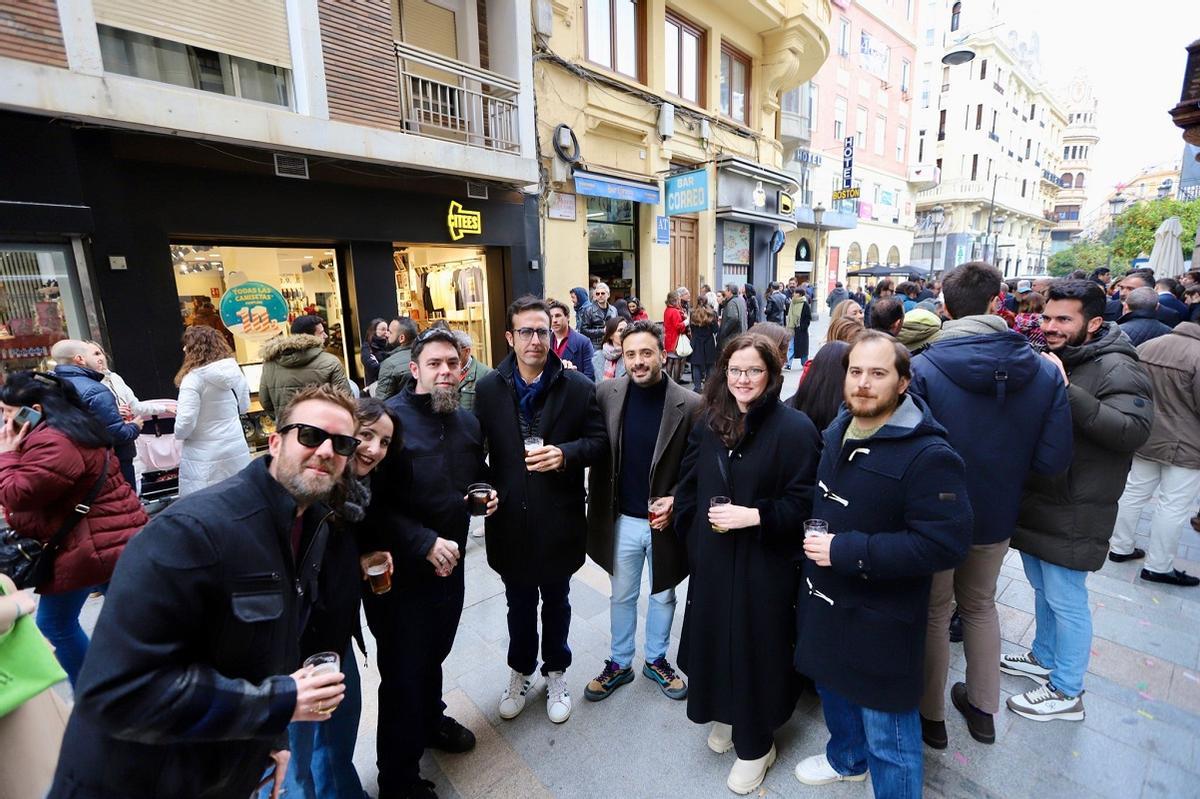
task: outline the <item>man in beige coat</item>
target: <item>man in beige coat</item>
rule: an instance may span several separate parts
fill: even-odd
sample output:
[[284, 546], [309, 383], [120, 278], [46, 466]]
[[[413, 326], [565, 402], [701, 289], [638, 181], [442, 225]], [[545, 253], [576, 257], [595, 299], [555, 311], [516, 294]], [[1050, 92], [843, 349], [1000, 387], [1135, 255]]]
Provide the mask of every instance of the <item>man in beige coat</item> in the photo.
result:
[[[1136, 452], [1119, 505], [1119, 509], [1110, 545], [1109, 559], [1116, 562], [1146, 558], [1140, 579], [1153, 582], [1192, 587], [1200, 585], [1200, 578], [1174, 568], [1173, 561], [1183, 528], [1192, 512], [1200, 486], [1200, 323], [1182, 322], [1169, 333], [1146, 342], [1138, 348], [1139, 359], [1152, 381], [1155, 411], [1150, 437]], [[1144, 508], [1157, 491], [1159, 500], [1151, 526], [1148, 552], [1134, 546], [1136, 526]]]
[[643, 563], [649, 560], [651, 588], [646, 622], [643, 675], [657, 683], [664, 694], [673, 699], [685, 699], [687, 687], [666, 658], [675, 606], [674, 588], [686, 574], [686, 557], [671, 528], [673, 496], [699, 396], [673, 382], [663, 371], [665, 356], [663, 339], [655, 326], [646, 320], [631, 324], [622, 335], [622, 347], [626, 376], [600, 382], [595, 390], [608, 435], [608, 458], [590, 469], [587, 554], [611, 574], [610, 614], [612, 655], [598, 676], [588, 684], [584, 697], [597, 702], [632, 680], [639, 595]]

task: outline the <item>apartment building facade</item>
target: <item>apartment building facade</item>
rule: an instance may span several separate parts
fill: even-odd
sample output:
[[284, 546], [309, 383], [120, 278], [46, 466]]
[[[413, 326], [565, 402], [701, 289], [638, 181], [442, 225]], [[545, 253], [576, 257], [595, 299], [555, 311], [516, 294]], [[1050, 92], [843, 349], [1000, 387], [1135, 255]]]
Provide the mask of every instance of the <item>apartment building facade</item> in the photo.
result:
[[638, 297], [653, 319], [661, 319], [667, 293], [674, 287], [752, 283], [761, 289], [768, 281], [793, 273], [791, 253], [782, 258], [785, 232], [796, 228], [797, 181], [783, 168], [781, 97], [813, 76], [828, 55], [829, 0], [694, 0], [683, 4], [654, 0], [537, 0], [534, 82], [538, 106], [538, 138], [545, 181], [542, 202], [546, 295], [566, 299], [571, 288], [588, 286], [591, 275], [609, 284], [613, 299]]
[[1091, 166], [1099, 141], [1097, 122], [1098, 102], [1093, 95], [1091, 86], [1084, 76], [1076, 75], [1066, 89], [1068, 119], [1062, 142], [1062, 154], [1060, 179], [1061, 185], [1053, 209], [1052, 252], [1057, 252], [1070, 246], [1072, 240], [1083, 232], [1088, 207], [1088, 190], [1092, 187]]
[[0, 31], [0, 120], [7, 145], [0, 153], [0, 288], [0, 352], [6, 371], [43, 366], [50, 346], [62, 336], [93, 338], [106, 344], [123, 376], [144, 396], [172, 396], [183, 326], [208, 323], [227, 336], [253, 389], [261, 370], [260, 345], [302, 313], [320, 313], [333, 334], [330, 345], [354, 377], [363, 375], [357, 354], [370, 318], [408, 314], [422, 327], [438, 319], [472, 333], [480, 359], [493, 362], [503, 355], [503, 306], [515, 294], [542, 289], [536, 198], [519, 190], [538, 181], [533, 109], [531, 11], [528, 0], [223, 0], [198, 5], [175, 0], [12, 0], [0, 3], [10, 23]]
[[[936, 175], [936, 184], [916, 193], [917, 225], [911, 263], [940, 274], [965, 261], [980, 258], [993, 262], [1006, 275], [1041, 274], [1050, 255], [1054, 205], [1061, 189], [1061, 146], [1068, 118], [1065, 107], [1041, 77], [1036, 39], [1027, 41], [998, 23], [995, 6], [975, 6], [958, 2], [929, 4], [935, 15], [923, 21], [919, 96], [916, 110], [915, 165], [923, 174]], [[951, 50], [967, 50], [974, 56], [957, 64], [942, 63], [942, 57]], [[942, 209], [942, 223], [935, 226], [936, 208]]]

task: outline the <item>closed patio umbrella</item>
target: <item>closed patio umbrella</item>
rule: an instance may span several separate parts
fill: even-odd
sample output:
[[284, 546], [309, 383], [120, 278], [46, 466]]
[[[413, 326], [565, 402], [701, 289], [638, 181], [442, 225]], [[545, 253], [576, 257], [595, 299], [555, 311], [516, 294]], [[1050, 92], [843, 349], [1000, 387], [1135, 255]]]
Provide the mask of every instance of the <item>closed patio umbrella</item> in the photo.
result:
[[1156, 277], [1173, 277], [1184, 273], [1184, 261], [1180, 241], [1182, 234], [1182, 228], [1178, 217], [1169, 217], [1161, 223], [1155, 234], [1155, 241], [1147, 267], [1153, 270]]

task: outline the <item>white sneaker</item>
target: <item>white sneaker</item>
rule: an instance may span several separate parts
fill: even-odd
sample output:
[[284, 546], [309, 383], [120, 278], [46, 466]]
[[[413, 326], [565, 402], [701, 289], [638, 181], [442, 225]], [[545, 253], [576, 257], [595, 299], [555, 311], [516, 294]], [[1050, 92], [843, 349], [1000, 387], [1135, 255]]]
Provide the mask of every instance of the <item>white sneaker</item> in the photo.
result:
[[568, 689], [564, 671], [552, 671], [547, 674], [547, 715], [553, 723], [563, 723], [569, 718], [572, 707], [572, 702]]
[[1052, 685], [1046, 684], [1032, 691], [1010, 697], [1006, 703], [1008, 708], [1022, 717], [1037, 721], [1065, 720], [1070, 721], [1084, 721], [1085, 714], [1081, 696], [1069, 697]]
[[855, 775], [843, 775], [836, 771], [828, 761], [827, 756], [823, 753], [806, 758], [799, 762], [795, 769], [795, 776], [803, 784], [816, 786], [829, 784], [842, 781], [853, 782], [860, 782], [866, 779], [867, 773]]
[[727, 787], [735, 793], [742, 795], [751, 793], [761, 785], [769, 768], [775, 761], [777, 753], [773, 743], [770, 751], [763, 757], [749, 761], [737, 759], [727, 779]]
[[1026, 653], [1016, 654], [1003, 654], [1000, 659], [1000, 671], [1007, 674], [1027, 677], [1042, 685], [1047, 684], [1049, 680], [1050, 670], [1044, 667], [1031, 651]]
[[714, 722], [708, 736], [707, 742], [708, 748], [719, 755], [729, 751], [733, 748], [732, 733], [732, 725], [719, 722]]
[[504, 719], [513, 719], [523, 711], [526, 703], [526, 695], [533, 686], [534, 674], [525, 675], [510, 668], [510, 678], [508, 686], [502, 696], [499, 706], [499, 716]]

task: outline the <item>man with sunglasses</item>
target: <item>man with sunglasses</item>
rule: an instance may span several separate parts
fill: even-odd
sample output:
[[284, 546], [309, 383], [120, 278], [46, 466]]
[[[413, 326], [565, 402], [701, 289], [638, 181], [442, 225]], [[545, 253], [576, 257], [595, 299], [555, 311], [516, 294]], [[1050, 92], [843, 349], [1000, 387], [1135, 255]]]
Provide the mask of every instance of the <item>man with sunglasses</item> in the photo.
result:
[[[470, 521], [467, 503], [468, 487], [486, 475], [480, 422], [460, 405], [459, 378], [462, 357], [455, 331], [435, 326], [417, 336], [411, 351], [410, 378], [400, 392], [385, 401], [402, 422], [390, 455], [381, 465], [377, 484], [390, 488], [376, 495], [367, 512], [365, 550], [390, 550], [394, 562], [393, 589], [384, 595], [365, 594], [364, 605], [370, 628], [377, 642], [380, 677], [377, 754], [381, 799], [436, 799], [433, 783], [420, 777], [420, 761], [426, 747], [459, 754], [471, 750], [476, 742], [473, 733], [448, 715], [442, 697], [442, 664], [452, 648], [464, 603], [464, 558]], [[497, 507], [494, 494], [487, 513]]]
[[76, 689], [76, 703], [67, 728], [51, 796], [57, 799], [178, 796], [250, 796], [274, 762], [272, 797], [279, 795], [289, 755], [278, 749], [290, 721], [326, 721], [345, 693], [340, 672], [315, 675], [300, 663], [313, 652], [301, 652], [298, 634], [309, 611], [332, 516], [324, 502], [342, 478], [349, 456], [357, 446], [353, 399], [327, 385], [300, 389], [279, 415], [279, 428], [269, 438], [269, 453], [229, 479], [179, 500], [157, 516], [126, 547], [113, 576]]
[[478, 384], [476, 409], [489, 454], [492, 483], [499, 492], [500, 507], [485, 523], [488, 564], [499, 573], [505, 585], [508, 610], [510, 680], [500, 702], [500, 717], [511, 720], [522, 711], [537, 670], [539, 640], [537, 627], [538, 603], [542, 602], [541, 670], [547, 681], [547, 713], [558, 724], [570, 716], [571, 700], [564, 675], [572, 660], [567, 642], [570, 620], [569, 587], [572, 574], [584, 564], [586, 540], [584, 469], [598, 462], [607, 451], [607, 438], [593, 383], [577, 370], [565, 369], [551, 347], [550, 315], [546, 302], [531, 296], [520, 297], [508, 308], [506, 338], [513, 351]]

